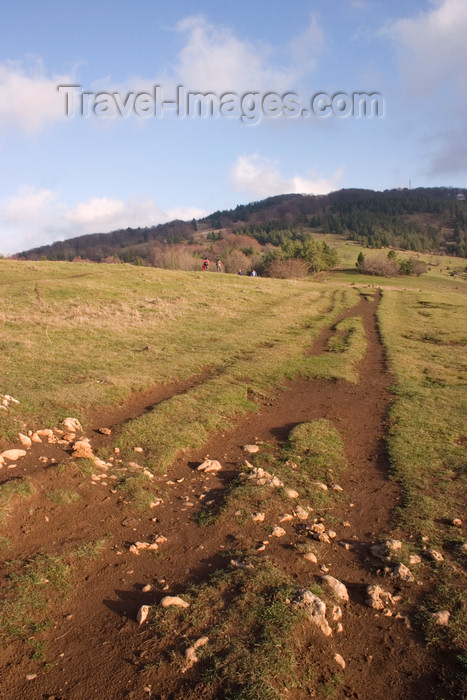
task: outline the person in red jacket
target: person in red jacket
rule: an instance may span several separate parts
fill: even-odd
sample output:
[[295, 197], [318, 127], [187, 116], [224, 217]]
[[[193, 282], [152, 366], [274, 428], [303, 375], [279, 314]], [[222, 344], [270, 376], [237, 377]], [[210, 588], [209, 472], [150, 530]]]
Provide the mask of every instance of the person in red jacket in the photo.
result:
[[203, 271], [209, 271], [210, 266], [210, 262], [208, 258], [205, 258], [203, 262], [203, 266], [202, 267]]

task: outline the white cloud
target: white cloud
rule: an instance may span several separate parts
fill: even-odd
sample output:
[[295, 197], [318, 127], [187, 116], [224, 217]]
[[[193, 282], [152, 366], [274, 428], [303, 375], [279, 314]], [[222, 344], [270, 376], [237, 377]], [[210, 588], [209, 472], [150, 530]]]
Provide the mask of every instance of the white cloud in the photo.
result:
[[311, 15], [309, 26], [286, 46], [278, 47], [278, 63], [286, 68], [277, 68], [274, 64], [274, 49], [266, 44], [258, 42], [254, 44], [236, 35], [228, 28], [211, 24], [202, 16], [188, 17], [178, 24], [177, 31], [187, 36], [185, 47], [181, 48], [174, 72], [174, 77], [189, 89], [216, 92], [244, 92], [254, 90], [272, 90], [278, 92], [291, 89], [302, 76], [311, 72], [315, 66], [314, 58], [324, 47], [324, 36], [315, 15]]
[[177, 218], [188, 220], [206, 215], [205, 211], [195, 208], [181, 207], [165, 211], [156, 205], [152, 198], [133, 197], [125, 201], [103, 197], [95, 197], [72, 206], [61, 200], [58, 193], [47, 189], [38, 190], [24, 185], [15, 195], [0, 202], [0, 253], [10, 254], [56, 241], [91, 233], [108, 232], [119, 228], [152, 226]]
[[65, 118], [65, 112], [63, 96], [58, 93], [56, 85], [73, 82], [70, 75], [54, 75], [50, 78], [45, 75], [43, 65], [38, 59], [26, 65], [20, 62], [12, 61], [5, 62], [0, 64], [0, 132], [12, 127], [20, 129], [30, 134], [36, 133], [48, 123], [54, 122]]
[[463, 0], [437, 0], [428, 11], [420, 13], [414, 17], [401, 19], [393, 23], [385, 32], [395, 44], [402, 76], [410, 88], [421, 94], [433, 91], [448, 82], [465, 88], [465, 66], [467, 62], [467, 43], [465, 39], [467, 32], [467, 2]]
[[406, 111], [410, 100], [412, 110], [418, 102], [417, 120], [425, 125], [424, 145], [431, 175], [451, 173], [467, 173], [464, 144], [467, 127], [467, 83], [465, 79], [465, 67], [467, 63], [467, 0], [431, 0], [429, 9], [414, 16], [397, 20], [383, 32], [394, 44], [402, 81], [407, 91], [405, 106]]
[[338, 170], [331, 178], [315, 177], [305, 177], [298, 175], [291, 178], [283, 178], [274, 162], [257, 154], [249, 155], [242, 155], [237, 158], [230, 173], [231, 184], [238, 191], [245, 191], [251, 196], [259, 198], [288, 193], [315, 194], [324, 194], [337, 189], [342, 175], [342, 170]]

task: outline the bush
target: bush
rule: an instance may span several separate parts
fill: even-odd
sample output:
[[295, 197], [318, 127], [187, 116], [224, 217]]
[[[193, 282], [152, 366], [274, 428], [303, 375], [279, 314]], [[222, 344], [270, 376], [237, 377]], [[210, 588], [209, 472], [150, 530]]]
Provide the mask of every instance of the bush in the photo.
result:
[[273, 260], [266, 266], [265, 271], [266, 276], [284, 279], [298, 279], [307, 276], [309, 272], [308, 264], [304, 260], [297, 258], [291, 258], [284, 260]]
[[380, 257], [369, 258], [365, 257], [361, 263], [357, 263], [358, 270], [364, 274], [386, 277], [399, 276], [399, 268], [396, 263], [384, 256], [378, 256]]

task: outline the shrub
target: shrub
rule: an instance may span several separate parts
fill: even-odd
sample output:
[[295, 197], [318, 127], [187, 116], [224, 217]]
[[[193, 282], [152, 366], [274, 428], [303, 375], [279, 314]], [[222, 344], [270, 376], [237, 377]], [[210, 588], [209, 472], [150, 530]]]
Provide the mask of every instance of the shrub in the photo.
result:
[[385, 256], [369, 258], [365, 257], [362, 263], [357, 263], [358, 270], [364, 274], [386, 277], [397, 276], [399, 273], [399, 267], [391, 260], [390, 260]]
[[283, 279], [297, 279], [305, 277], [309, 271], [308, 265], [304, 260], [297, 258], [291, 258], [284, 260], [272, 260], [267, 266], [264, 273], [268, 276]]

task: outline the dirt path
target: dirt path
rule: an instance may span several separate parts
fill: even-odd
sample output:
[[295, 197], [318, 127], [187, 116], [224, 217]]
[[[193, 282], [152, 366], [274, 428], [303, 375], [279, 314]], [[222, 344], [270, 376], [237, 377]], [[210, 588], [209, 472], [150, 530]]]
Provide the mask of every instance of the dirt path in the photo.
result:
[[[346, 584], [351, 598], [342, 635], [317, 651], [325, 675], [337, 671], [329, 655], [335, 644], [347, 663], [343, 684], [335, 696], [363, 700], [436, 697], [437, 667], [415, 634], [399, 619], [384, 617], [364, 606], [365, 588], [370, 583], [381, 582], [368, 551], [370, 544], [391, 530], [391, 513], [400, 496], [395, 484], [388, 480], [388, 461], [385, 449], [386, 416], [390, 399], [388, 376], [374, 318], [377, 301], [363, 300], [342, 316], [362, 316], [369, 347], [360, 367], [361, 381], [356, 386], [343, 382], [297, 380], [288, 383], [269, 405], [262, 405], [256, 413], [240, 420], [234, 430], [213, 436], [203, 449], [187, 452], [175, 462], [168, 475], [158, 478], [165, 502], [149, 514], [134, 513], [108, 486], [92, 484], [81, 475], [64, 473], [60, 488], [75, 487], [82, 499], [63, 508], [39, 496], [32, 512], [29, 504], [18, 504], [8, 526], [12, 557], [27, 557], [39, 551], [44, 544], [58, 554], [75, 543], [108, 536], [103, 551], [86, 566], [72, 593], [63, 601], [57, 599], [58, 624], [41, 635], [47, 643], [46, 667], [25, 657], [24, 646], [12, 644], [0, 651], [1, 667], [0, 694], [1, 700], [88, 699], [148, 698], [144, 689], [151, 681], [151, 671], [144, 668], [157, 660], [157, 641], [148, 627], [138, 627], [135, 618], [139, 605], [157, 603], [163, 595], [181, 593], [189, 582], [204, 580], [213, 571], [226, 563], [221, 554], [230, 548], [252, 548], [262, 536], [259, 528], [198, 527], [193, 516], [204, 502], [221, 502], [226, 488], [244, 460], [242, 445], [258, 441], [279, 445], [294, 425], [317, 418], [329, 418], [339, 430], [344, 441], [349, 467], [340, 482], [345, 494], [344, 504], [332, 512], [336, 522], [349, 521], [351, 527], [334, 526], [339, 533], [321, 560], [331, 574]], [[292, 548], [298, 534], [291, 527], [285, 538], [270, 545], [267, 552], [302, 585], [321, 578]], [[108, 414], [95, 417], [95, 425], [112, 425], [142, 413], [148, 406], [190, 387], [189, 382], [169, 389], [157, 389]], [[57, 477], [49, 462], [38, 470], [36, 464], [24, 462], [23, 473], [33, 470], [38, 492], [52, 489]], [[155, 557], [149, 551], [136, 556], [128, 551], [129, 543], [148, 540], [159, 533], [167, 538]], [[206, 456], [220, 460], [225, 469], [216, 476], [201, 475], [195, 468]], [[323, 330], [311, 352], [322, 353], [331, 330]], [[64, 458], [59, 446], [43, 446], [41, 454], [57, 459]], [[401, 593], [413, 604], [417, 593], [401, 584]], [[152, 697], [186, 697], [186, 693], [161, 696], [154, 689]], [[148, 594], [140, 590], [148, 582], [154, 589]], [[28, 673], [38, 673], [34, 681], [24, 680]], [[352, 545], [347, 551], [340, 542]]]

